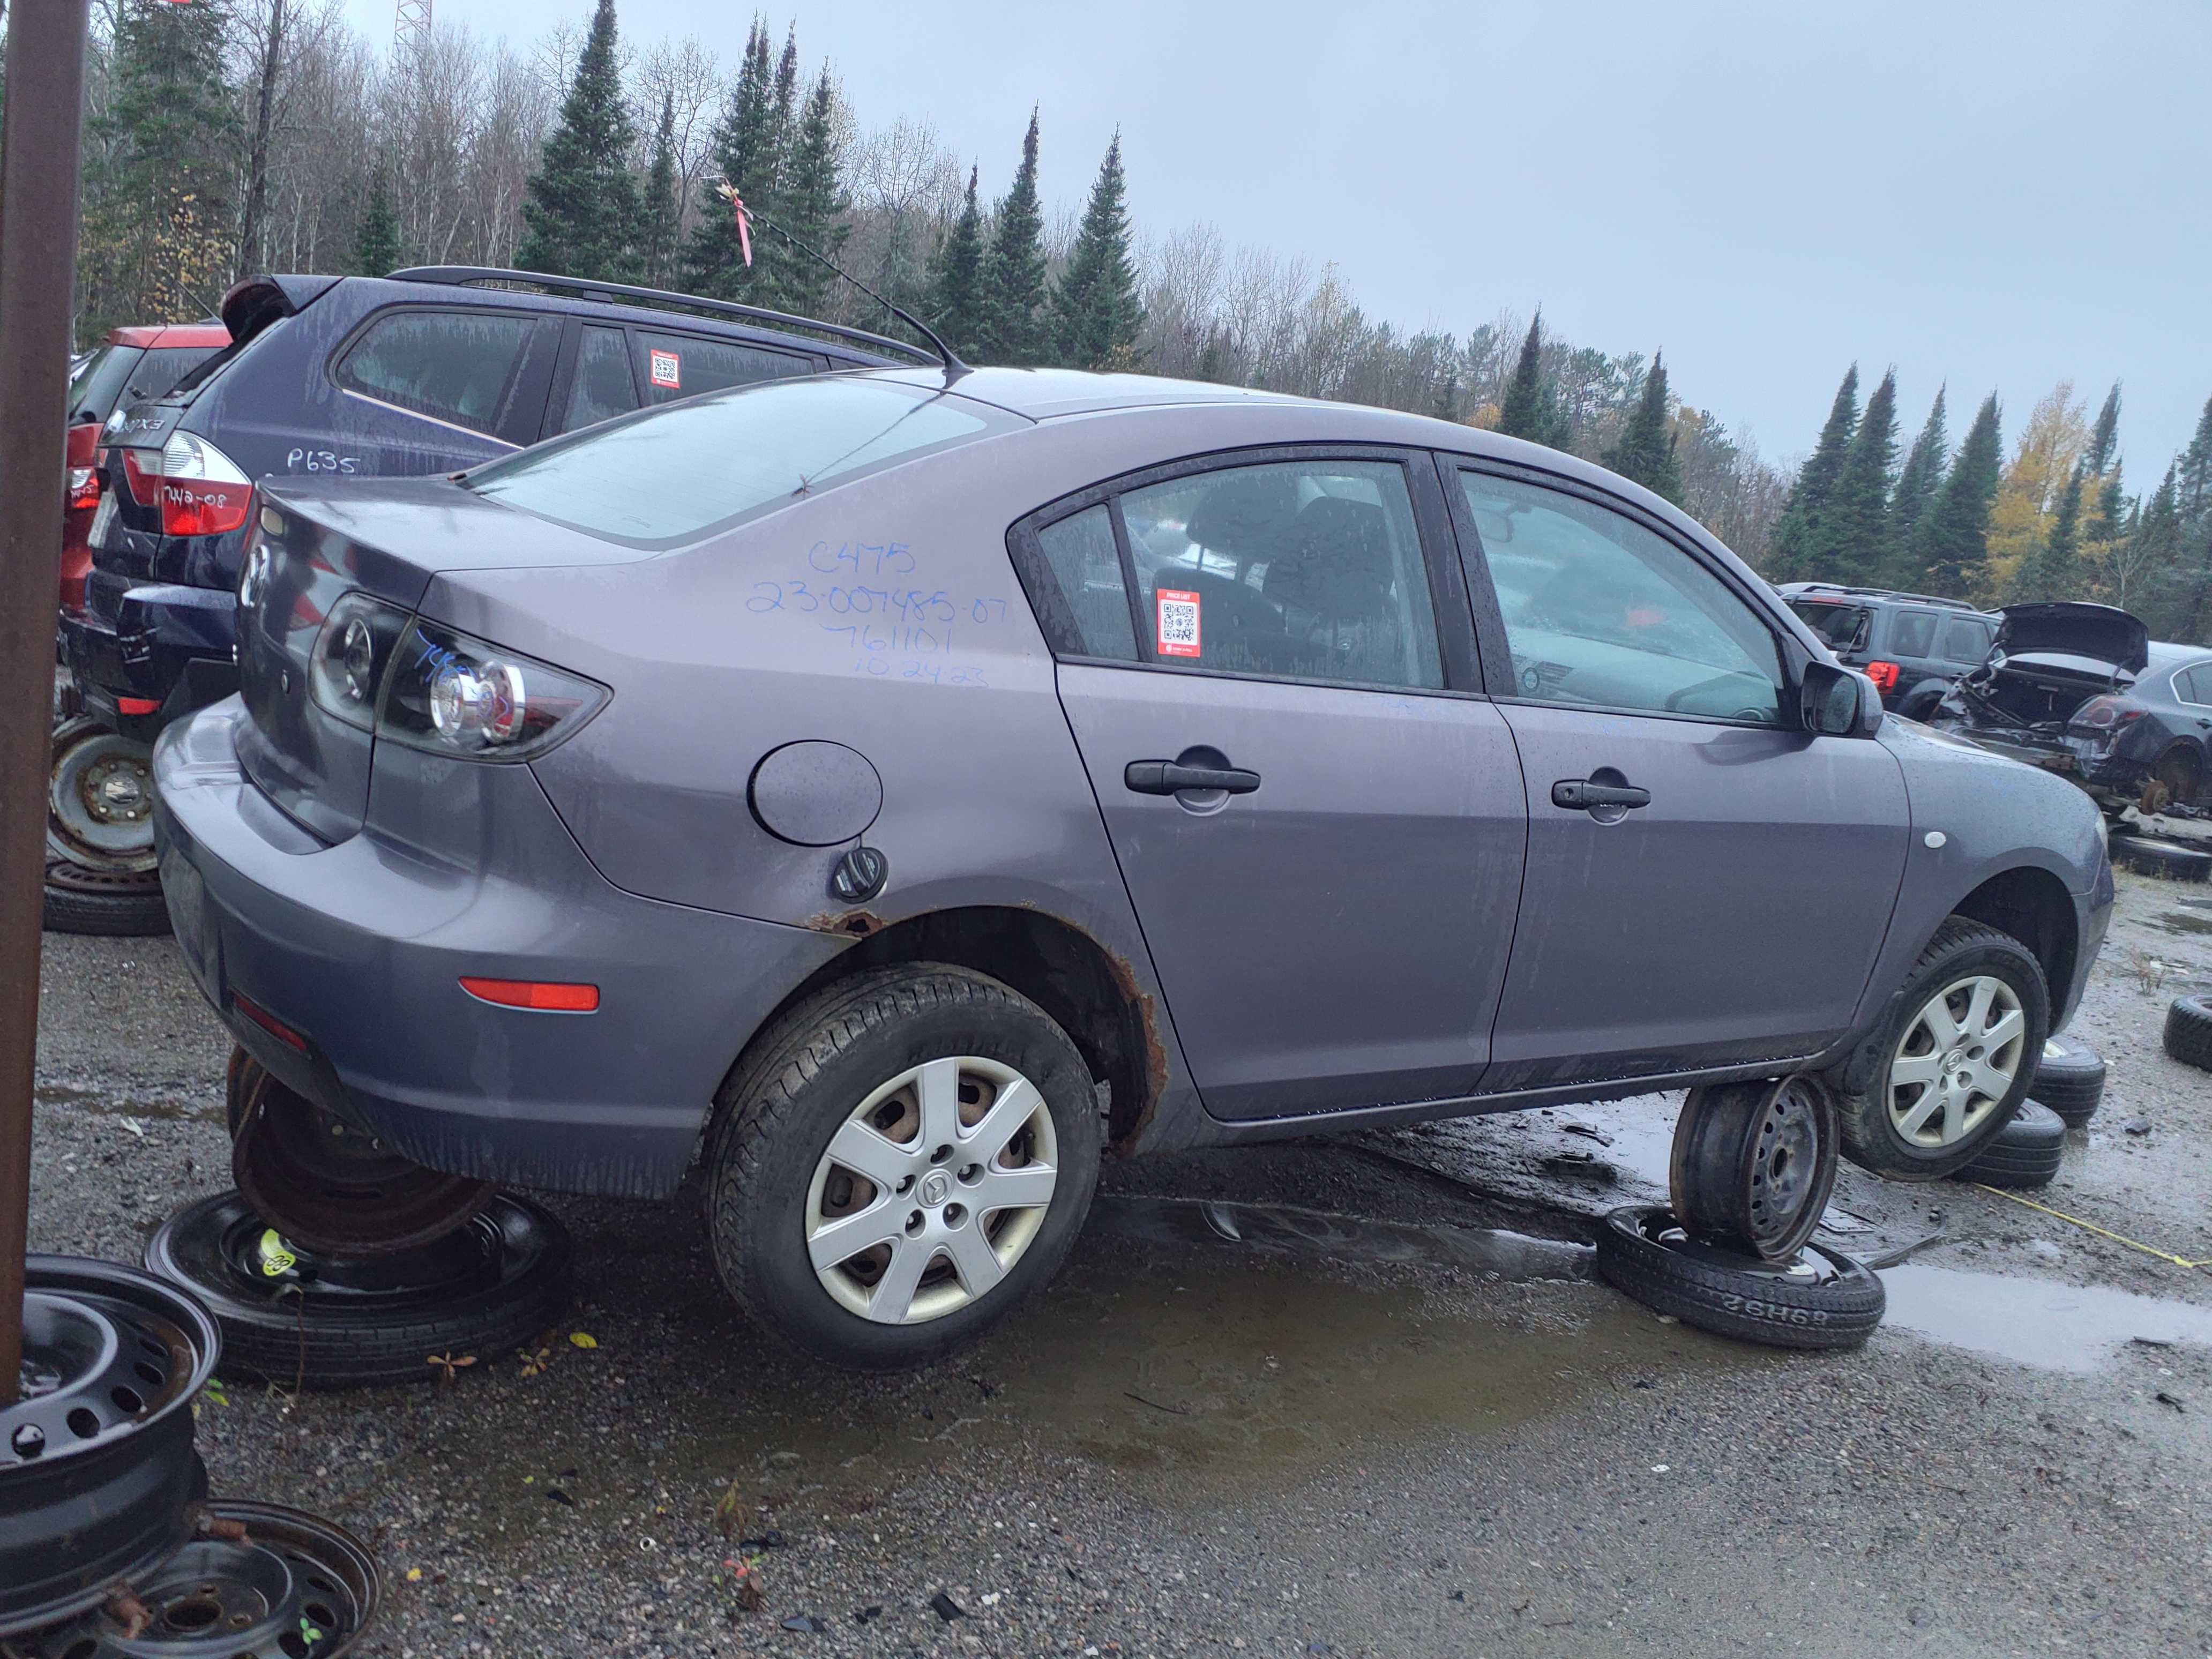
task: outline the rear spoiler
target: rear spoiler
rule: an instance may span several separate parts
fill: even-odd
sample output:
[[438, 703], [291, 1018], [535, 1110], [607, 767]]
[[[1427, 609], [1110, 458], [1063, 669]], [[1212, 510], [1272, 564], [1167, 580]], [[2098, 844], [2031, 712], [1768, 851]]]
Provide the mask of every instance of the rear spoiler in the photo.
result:
[[275, 322], [298, 313], [341, 279], [330, 275], [278, 275], [262, 274], [240, 280], [223, 296], [218, 312], [234, 344], [242, 344]]

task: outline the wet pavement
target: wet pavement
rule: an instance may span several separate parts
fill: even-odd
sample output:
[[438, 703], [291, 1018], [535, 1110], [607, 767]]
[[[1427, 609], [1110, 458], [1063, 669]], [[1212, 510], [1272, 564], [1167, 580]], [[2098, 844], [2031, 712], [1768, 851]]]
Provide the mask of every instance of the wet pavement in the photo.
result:
[[[764, 1352], [719, 1292], [690, 1206], [552, 1200], [578, 1240], [579, 1303], [536, 1375], [509, 1354], [483, 1354], [451, 1385], [310, 1396], [235, 1383], [204, 1405], [200, 1436], [216, 1492], [315, 1508], [368, 1538], [389, 1576], [386, 1615], [362, 1651], [381, 1656], [1428, 1654], [2212, 1654], [2212, 1278], [1982, 1188], [1887, 1186], [1847, 1168], [1827, 1219], [1829, 1243], [1890, 1267], [1891, 1316], [1863, 1352], [1808, 1356], [1736, 1345], [1659, 1319], [1589, 1277], [1591, 1220], [1615, 1205], [1662, 1198], [1671, 1097], [1115, 1166], [1069, 1267], [1040, 1304], [963, 1357], [909, 1376], [854, 1378]], [[33, 1244], [135, 1260], [145, 1234], [182, 1201], [228, 1184], [220, 1110], [223, 1042], [166, 941], [47, 939]], [[2105, 1106], [2037, 1203], [2183, 1260], [2212, 1257], [2212, 1079], [2165, 1059], [2157, 1041], [2167, 998], [2212, 986], [2212, 892], [2123, 875], [2121, 912], [2075, 1033], [2101, 1048], [2113, 1072]], [[750, 1540], [766, 1605], [742, 1611], [726, 1562]]]

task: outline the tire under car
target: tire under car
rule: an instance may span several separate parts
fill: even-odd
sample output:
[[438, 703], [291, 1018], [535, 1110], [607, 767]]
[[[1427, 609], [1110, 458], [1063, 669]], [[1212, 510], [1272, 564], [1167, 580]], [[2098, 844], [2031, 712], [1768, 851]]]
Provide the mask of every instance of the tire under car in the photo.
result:
[[485, 1360], [524, 1348], [558, 1322], [572, 1295], [571, 1246], [566, 1230], [555, 1217], [527, 1200], [502, 1194], [447, 1237], [400, 1254], [351, 1260], [322, 1257], [287, 1244], [233, 1191], [194, 1203], [164, 1222], [144, 1247], [145, 1267], [163, 1279], [192, 1291], [215, 1316], [223, 1334], [220, 1372], [228, 1378], [316, 1389], [429, 1381], [441, 1373], [434, 1357], [471, 1355]]

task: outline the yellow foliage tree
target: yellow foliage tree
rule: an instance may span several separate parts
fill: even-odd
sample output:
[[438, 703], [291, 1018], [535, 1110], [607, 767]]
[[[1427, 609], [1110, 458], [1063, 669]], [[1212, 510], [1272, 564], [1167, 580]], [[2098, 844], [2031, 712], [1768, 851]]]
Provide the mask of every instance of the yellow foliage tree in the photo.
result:
[[1989, 530], [1985, 599], [2001, 599], [2010, 592], [2023, 562], [2047, 541], [2050, 519], [2068, 477], [2087, 445], [2088, 431], [2085, 405], [2075, 399], [2072, 382], [2063, 380], [2036, 404], [2019, 439], [2014, 458], [2001, 477]]

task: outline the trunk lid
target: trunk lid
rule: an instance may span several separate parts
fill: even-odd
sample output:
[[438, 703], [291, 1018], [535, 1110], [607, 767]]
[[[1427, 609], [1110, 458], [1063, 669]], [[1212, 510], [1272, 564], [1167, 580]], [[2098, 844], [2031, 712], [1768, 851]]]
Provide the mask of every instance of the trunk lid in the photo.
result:
[[2140, 673], [2148, 664], [2148, 630], [2136, 616], [2115, 607], [2081, 602], [2039, 602], [2005, 606], [1991, 654], [2078, 658], [2131, 674]]
[[545, 523], [438, 478], [283, 484], [267, 491], [239, 586], [238, 642], [240, 693], [250, 719], [240, 730], [239, 752], [245, 771], [280, 809], [326, 843], [343, 840], [362, 828], [368, 800], [373, 732], [327, 710], [310, 695], [314, 653], [332, 608], [349, 593], [362, 593], [404, 611], [416, 612], [434, 577], [447, 572], [631, 562], [650, 556]]

